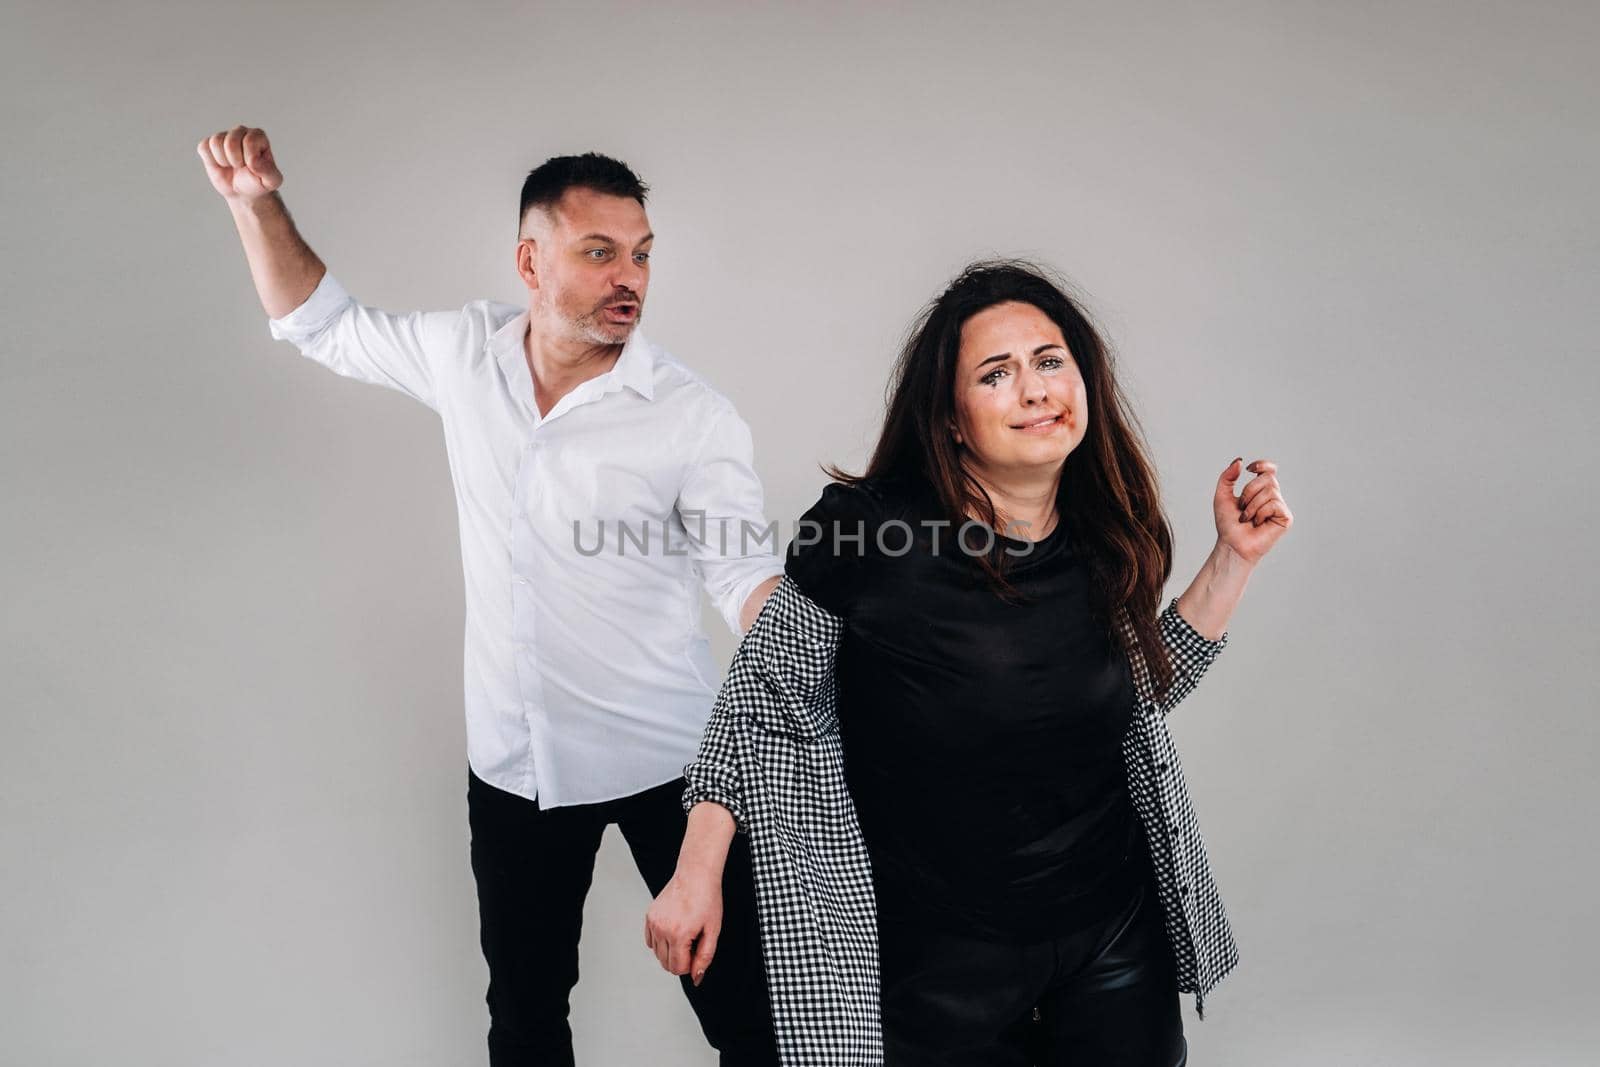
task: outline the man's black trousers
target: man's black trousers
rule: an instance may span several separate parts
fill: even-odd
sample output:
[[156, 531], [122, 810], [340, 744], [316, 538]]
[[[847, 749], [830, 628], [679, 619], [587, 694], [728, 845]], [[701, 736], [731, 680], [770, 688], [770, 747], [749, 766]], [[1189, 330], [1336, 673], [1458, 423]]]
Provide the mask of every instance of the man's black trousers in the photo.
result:
[[[652, 896], [659, 894], [674, 872], [687, 820], [680, 803], [684, 782], [680, 779], [618, 800], [542, 810], [538, 804], [485, 783], [469, 770], [468, 800], [472, 867], [477, 884], [482, 949], [488, 965], [489, 1048], [491, 1067], [567, 1067], [574, 1064], [568, 998], [578, 979], [578, 952], [583, 908], [603, 832], [616, 823]], [[699, 988], [686, 977], [679, 979], [709, 1043], [720, 1052], [722, 1067], [767, 1067], [778, 1064], [758, 932], [748, 842], [744, 834], [735, 834], [724, 873], [724, 915], [717, 953]], [[640, 966], [658, 967], [643, 944], [643, 914], [629, 928], [639, 939]]]

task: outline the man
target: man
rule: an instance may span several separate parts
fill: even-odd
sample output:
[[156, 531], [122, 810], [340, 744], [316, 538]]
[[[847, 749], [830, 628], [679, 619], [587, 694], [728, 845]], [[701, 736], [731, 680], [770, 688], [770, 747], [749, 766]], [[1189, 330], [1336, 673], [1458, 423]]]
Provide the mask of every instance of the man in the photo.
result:
[[[528, 174], [521, 197], [515, 266], [528, 292], [527, 308], [479, 300], [456, 311], [394, 314], [355, 303], [301, 239], [277, 191], [283, 179], [264, 131], [240, 126], [202, 140], [197, 147], [213, 186], [231, 210], [272, 333], [339, 374], [397, 389], [440, 414], [458, 503], [466, 595], [465, 682], [472, 865], [478, 889], [482, 948], [489, 968], [490, 1061], [499, 1065], [573, 1063], [567, 999], [575, 982], [582, 909], [604, 828], [617, 823], [653, 896], [672, 878], [684, 832], [681, 768], [693, 758], [716, 693], [716, 672], [698, 616], [701, 584], [736, 633], [749, 627], [782, 571], [770, 547], [748, 428], [727, 400], [640, 333], [652, 243], [643, 184], [625, 164], [596, 154], [551, 159]], [[681, 979], [690, 1002], [724, 1066], [777, 1063], [755, 919], [747, 844], [741, 840], [726, 882], [727, 904], [714, 968], [700, 968]]]

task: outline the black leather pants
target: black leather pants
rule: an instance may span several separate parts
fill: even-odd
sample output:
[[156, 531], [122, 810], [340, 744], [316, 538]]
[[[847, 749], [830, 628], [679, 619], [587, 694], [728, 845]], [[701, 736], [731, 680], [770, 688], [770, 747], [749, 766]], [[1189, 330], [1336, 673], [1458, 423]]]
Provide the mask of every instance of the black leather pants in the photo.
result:
[[883, 1021], [887, 1067], [1182, 1067], [1187, 1061], [1174, 967], [1153, 888], [1143, 888], [1124, 911], [1106, 923], [1063, 937], [1019, 946], [969, 938], [912, 924], [880, 919]]

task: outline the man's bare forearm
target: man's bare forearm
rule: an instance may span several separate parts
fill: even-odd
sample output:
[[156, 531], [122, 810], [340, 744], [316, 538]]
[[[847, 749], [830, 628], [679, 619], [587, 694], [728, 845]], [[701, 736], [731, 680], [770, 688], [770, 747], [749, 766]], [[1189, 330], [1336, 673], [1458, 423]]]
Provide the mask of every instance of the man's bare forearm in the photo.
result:
[[271, 318], [281, 318], [302, 304], [314, 291], [327, 269], [299, 235], [277, 191], [284, 179], [265, 131], [240, 125], [199, 140], [196, 149], [214, 190], [224, 198], [234, 219], [262, 306]]
[[230, 201], [229, 205], [262, 306], [270, 318], [281, 318], [304, 302], [314, 290], [326, 271], [326, 267], [300, 236], [280, 196], [275, 192], [254, 199]]

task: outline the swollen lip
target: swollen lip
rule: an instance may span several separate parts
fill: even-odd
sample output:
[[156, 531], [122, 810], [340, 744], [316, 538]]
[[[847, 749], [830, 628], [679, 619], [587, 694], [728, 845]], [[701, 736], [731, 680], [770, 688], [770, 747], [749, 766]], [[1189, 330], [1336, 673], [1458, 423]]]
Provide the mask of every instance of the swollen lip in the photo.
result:
[[1030, 432], [1039, 433], [1048, 431], [1053, 429], [1060, 424], [1062, 420], [1061, 416], [1057, 416], [1049, 421], [1014, 427], [1024, 432]]

